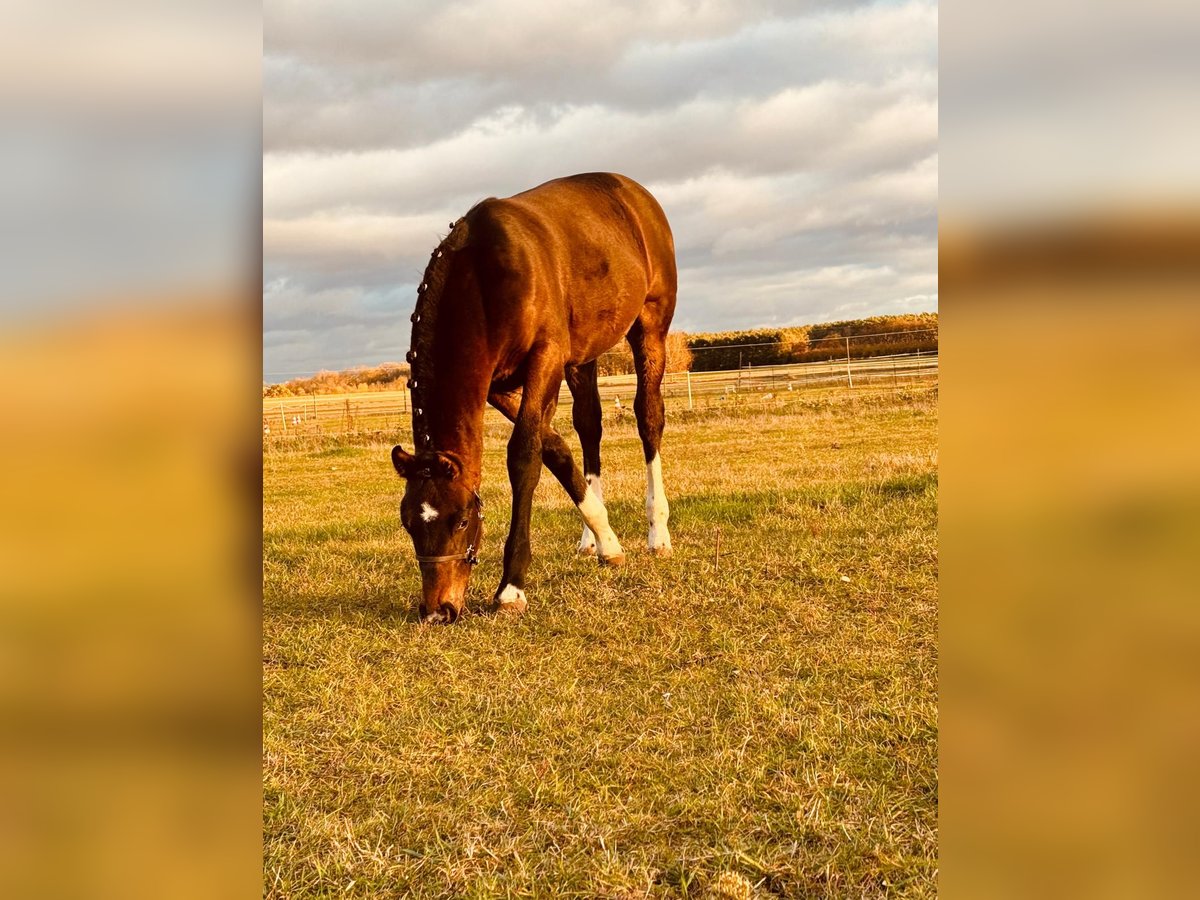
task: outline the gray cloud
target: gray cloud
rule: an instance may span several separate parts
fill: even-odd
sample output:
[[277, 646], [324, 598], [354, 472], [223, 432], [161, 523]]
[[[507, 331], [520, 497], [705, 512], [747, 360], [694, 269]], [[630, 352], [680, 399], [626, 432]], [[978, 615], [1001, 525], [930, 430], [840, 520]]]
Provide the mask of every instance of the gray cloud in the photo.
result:
[[407, 4], [399, 16], [387, 4], [323, 5], [276, 1], [267, 5], [264, 77], [264, 356], [268, 377], [402, 356], [417, 279], [444, 226], [482, 196], [504, 196], [566, 173], [594, 170], [622, 171], [655, 192], [673, 224], [681, 269], [679, 327], [692, 330], [820, 320], [856, 315], [936, 308], [937, 98], [937, 7], [921, 1], [828, 8], [823, 4], [686, 2], [658, 4], [647, 22], [639, 18], [643, 4], [561, 4], [548, 14], [535, 3], [492, 2]]

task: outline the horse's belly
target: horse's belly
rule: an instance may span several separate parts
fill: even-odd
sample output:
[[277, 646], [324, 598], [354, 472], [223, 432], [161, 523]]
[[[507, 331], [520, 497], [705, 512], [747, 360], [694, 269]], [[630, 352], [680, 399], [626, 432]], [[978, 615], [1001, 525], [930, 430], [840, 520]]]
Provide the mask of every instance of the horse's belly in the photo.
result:
[[615, 282], [597, 283], [577, 292], [570, 300], [570, 364], [579, 364], [590, 361], [613, 347], [626, 335], [641, 310], [646, 298], [644, 285]]

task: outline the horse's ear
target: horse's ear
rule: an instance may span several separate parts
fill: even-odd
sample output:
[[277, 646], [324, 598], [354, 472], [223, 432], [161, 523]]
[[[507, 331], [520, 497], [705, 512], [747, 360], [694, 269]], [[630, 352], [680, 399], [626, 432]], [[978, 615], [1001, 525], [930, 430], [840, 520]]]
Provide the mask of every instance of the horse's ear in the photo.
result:
[[414, 461], [414, 457], [405, 451], [400, 445], [395, 445], [391, 452], [391, 458], [394, 466], [399, 475], [403, 478], [408, 478], [409, 468]]
[[452, 480], [456, 479], [461, 473], [462, 469], [460, 464], [457, 459], [446, 454], [438, 454], [436, 462], [436, 471], [439, 476]]

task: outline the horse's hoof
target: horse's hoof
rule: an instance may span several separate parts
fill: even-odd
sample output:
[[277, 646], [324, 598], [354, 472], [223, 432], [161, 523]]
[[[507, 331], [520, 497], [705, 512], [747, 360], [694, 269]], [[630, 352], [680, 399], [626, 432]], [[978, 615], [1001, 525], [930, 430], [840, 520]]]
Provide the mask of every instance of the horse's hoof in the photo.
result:
[[581, 545], [576, 548], [576, 552], [578, 556], [587, 557], [594, 557], [597, 552], [596, 547], [593, 543], [592, 545], [584, 546]]
[[524, 614], [527, 608], [527, 600], [523, 597], [514, 600], [504, 601], [497, 601], [495, 614], [516, 617]]
[[656, 547], [651, 547], [650, 552], [657, 557], [662, 558], [666, 558], [672, 556], [673, 552], [673, 548], [669, 545], [664, 545]]
[[626, 559], [626, 555], [622, 553], [620, 554], [606, 557], [602, 556], [598, 557], [598, 561], [601, 566], [616, 567], [624, 566]]
[[500, 614], [518, 616], [524, 613], [527, 608], [527, 602], [524, 591], [511, 585], [507, 585], [495, 598], [495, 613]]

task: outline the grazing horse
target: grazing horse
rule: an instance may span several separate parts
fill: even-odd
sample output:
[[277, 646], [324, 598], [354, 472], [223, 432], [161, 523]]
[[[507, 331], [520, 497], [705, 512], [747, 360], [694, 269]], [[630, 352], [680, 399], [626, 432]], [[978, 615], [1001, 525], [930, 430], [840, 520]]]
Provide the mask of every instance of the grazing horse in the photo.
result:
[[[671, 552], [659, 449], [665, 420], [661, 386], [666, 359], [666, 338], [676, 303], [677, 275], [672, 234], [661, 207], [648, 191], [627, 177], [594, 172], [558, 179], [504, 199], [489, 198], [474, 205], [434, 250], [419, 287], [409, 354], [414, 453], [394, 446], [391, 462], [407, 484], [399, 512], [404, 529], [411, 535], [422, 575], [421, 621], [431, 623], [456, 621], [463, 607], [469, 575], [481, 546], [484, 515], [480, 494], [485, 404], [491, 403], [514, 424], [506, 454], [512, 493], [511, 522], [504, 550], [503, 574], [493, 599], [499, 612], [525, 611], [532, 500], [543, 463], [564, 487], [584, 519], [578, 552], [596, 556], [600, 564], [621, 565], [626, 556], [608, 521], [600, 479], [601, 410], [595, 359], [625, 336], [632, 349], [638, 379], [634, 409], [647, 467], [648, 547], [657, 555]], [[564, 376], [573, 397], [573, 424], [583, 446], [583, 472], [552, 423]]]

